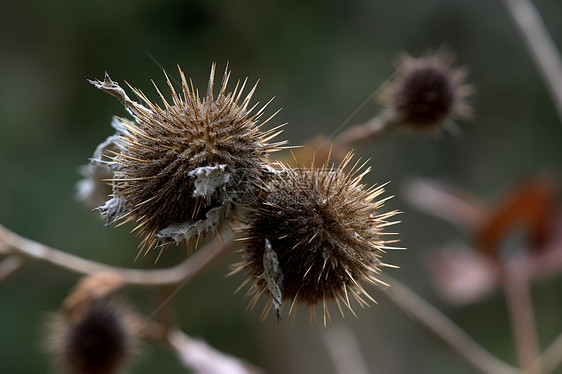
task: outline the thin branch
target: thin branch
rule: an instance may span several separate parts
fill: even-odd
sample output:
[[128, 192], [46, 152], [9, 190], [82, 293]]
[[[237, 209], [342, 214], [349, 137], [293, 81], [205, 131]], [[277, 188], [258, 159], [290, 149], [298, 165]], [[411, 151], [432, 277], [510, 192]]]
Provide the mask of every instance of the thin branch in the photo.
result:
[[0, 225], [0, 242], [4, 242], [14, 254], [18, 254], [28, 259], [46, 263], [76, 273], [84, 275], [91, 275], [101, 273], [114, 273], [120, 277], [125, 284], [146, 286], [167, 285], [174, 285], [185, 281], [198, 273], [215, 259], [227, 251], [233, 242], [233, 235], [226, 236], [223, 244], [212, 242], [189, 257], [180, 264], [166, 269], [148, 270], [141, 270], [117, 267], [103, 264], [76, 256], [23, 237]]
[[264, 371], [233, 356], [228, 355], [214, 348], [205, 342], [201, 340], [190, 337], [180, 330], [175, 329], [169, 332], [167, 337], [167, 341], [174, 350], [182, 363], [185, 367], [190, 369], [197, 374], [253, 374], [264, 373]]
[[517, 262], [506, 264], [503, 279], [504, 290], [516, 346], [520, 367], [527, 373], [533, 374], [542, 373], [542, 370], [539, 359], [539, 347], [534, 314], [532, 304], [528, 275], [523, 271]]
[[360, 374], [367, 374], [370, 372], [361, 353], [361, 348], [353, 331], [347, 326], [340, 323], [333, 326], [329, 329], [324, 329], [321, 333], [322, 339], [332, 361], [337, 374], [345, 374], [349, 373]]
[[0, 241], [0, 256], [5, 256], [9, 254], [10, 254], [10, 250], [8, 245], [2, 241]]
[[539, 13], [531, 0], [504, 0], [505, 5], [522, 35], [526, 45], [548, 89], [560, 118], [562, 121], [562, 59], [559, 51], [547, 30]]
[[385, 289], [381, 289], [388, 299], [398, 306], [410, 318], [426, 329], [441, 340], [469, 364], [480, 372], [486, 374], [516, 374], [521, 372], [517, 369], [494, 356], [476, 342], [458, 326], [441, 312], [417, 295], [410, 289], [395, 279], [389, 279], [389, 282], [392, 286]]
[[179, 328], [173, 326], [166, 321], [163, 323], [154, 321], [151, 317], [144, 315], [133, 310], [129, 310], [128, 315], [129, 323], [137, 329], [136, 334], [140, 338], [165, 344], [174, 351], [184, 367], [197, 374], [265, 374], [264, 370], [242, 359], [222, 352], [200, 339], [189, 336]]
[[458, 190], [434, 180], [417, 178], [408, 182], [402, 192], [402, 196], [417, 208], [427, 213], [452, 223], [463, 229], [470, 228], [468, 229], [475, 230], [481, 226], [489, 213], [484, 203], [477, 198], [463, 191]]
[[537, 370], [542, 367], [543, 373], [546, 374], [553, 372], [562, 362], [562, 332], [555, 339], [543, 352], [542, 354], [532, 367], [533, 370]]
[[356, 145], [363, 144], [375, 140], [384, 134], [395, 122], [395, 117], [388, 111], [383, 111], [382, 113], [372, 118], [366, 122], [355, 126], [337, 136], [334, 142], [346, 147], [350, 148]]
[[13, 275], [25, 265], [25, 260], [21, 256], [17, 256], [11, 255], [13, 256], [9, 256], [0, 262], [0, 283], [4, 281]]

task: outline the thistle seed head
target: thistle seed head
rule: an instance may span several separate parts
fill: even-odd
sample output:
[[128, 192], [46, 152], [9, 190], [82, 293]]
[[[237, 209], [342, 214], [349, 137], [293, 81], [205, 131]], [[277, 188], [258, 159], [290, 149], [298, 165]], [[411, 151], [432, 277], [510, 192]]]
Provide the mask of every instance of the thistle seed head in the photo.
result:
[[361, 285], [365, 280], [375, 284], [382, 283], [376, 277], [382, 267], [381, 256], [394, 240], [383, 240], [383, 227], [394, 223], [387, 220], [397, 212], [380, 213], [380, 209], [388, 198], [376, 200], [384, 191], [382, 187], [364, 188], [360, 181], [369, 170], [355, 165], [348, 174], [344, 170], [353, 157], [350, 153], [338, 168], [324, 166], [320, 169], [290, 168], [282, 165], [281, 170], [265, 183], [262, 201], [258, 208], [247, 216], [242, 261], [234, 266], [233, 274], [244, 269], [250, 276], [243, 284], [251, 283], [247, 294], [252, 297], [248, 308], [253, 308], [262, 294], [268, 295], [273, 301], [265, 306], [263, 318], [274, 305], [279, 319], [282, 301], [291, 302], [289, 316], [293, 313], [296, 304], [303, 303], [310, 307], [311, 318], [315, 319], [314, 307], [321, 302], [325, 325], [329, 315], [325, 301], [334, 300], [343, 316], [341, 302], [353, 312], [349, 298], [355, 299], [362, 306], [367, 304], [362, 295], [374, 301]]
[[393, 123], [408, 125], [413, 128], [421, 130], [434, 129], [448, 119], [454, 119], [458, 118], [465, 119], [470, 117], [472, 110], [466, 100], [473, 90], [471, 85], [465, 83], [467, 73], [465, 69], [452, 67], [454, 59], [450, 54], [442, 51], [417, 59], [407, 55], [401, 59], [395, 80], [389, 83], [382, 92], [381, 100], [389, 109]]
[[254, 107], [249, 108], [251, 98], [255, 90], [255, 85], [247, 96], [241, 99], [246, 81], [241, 85], [237, 84], [233, 92], [226, 93], [230, 74], [227, 68], [217, 97], [213, 94], [215, 67], [213, 63], [206, 96], [201, 96], [180, 70], [182, 94], [177, 93], [167, 76], [167, 82], [171, 92], [171, 102], [167, 101], [155, 85], [158, 94], [163, 102], [162, 106], [152, 103], [138, 88], [133, 91], [142, 101], [142, 105], [131, 100], [119, 86], [106, 75], [104, 81], [90, 81], [94, 86], [117, 97], [133, 117], [133, 122], [123, 119], [115, 126], [117, 133], [113, 142], [119, 150], [115, 152], [108, 147], [104, 155], [106, 159], [93, 161], [109, 164], [114, 174], [110, 180], [114, 196], [99, 208], [108, 218], [108, 224], [121, 220], [137, 222], [136, 228], [144, 237], [143, 245], [149, 249], [155, 245], [187, 244], [201, 235], [205, 236], [213, 234], [224, 222], [232, 218], [241, 197], [260, 182], [267, 160], [267, 153], [278, 149], [282, 143], [267, 143], [280, 132], [275, 129], [264, 132], [260, 131], [261, 124], [257, 123], [264, 111], [265, 107], [254, 113]]
[[92, 304], [85, 313], [77, 318], [58, 316], [52, 327], [51, 344], [50, 348], [56, 356], [57, 362], [62, 372], [68, 374], [110, 374], [120, 372], [135, 345], [135, 339], [128, 325], [123, 311], [117, 306], [101, 300]]

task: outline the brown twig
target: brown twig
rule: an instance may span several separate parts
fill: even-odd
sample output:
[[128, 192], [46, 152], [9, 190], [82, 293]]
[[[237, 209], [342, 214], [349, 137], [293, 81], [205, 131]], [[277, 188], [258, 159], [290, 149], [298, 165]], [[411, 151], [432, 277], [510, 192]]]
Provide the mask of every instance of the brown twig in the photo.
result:
[[374, 140], [383, 135], [395, 123], [396, 117], [392, 115], [390, 111], [383, 111], [382, 113], [372, 118], [366, 122], [355, 126], [337, 136], [334, 142], [348, 148], [352, 148], [355, 145], [363, 144]]
[[182, 363], [187, 368], [193, 370], [194, 373], [201, 374], [253, 374], [264, 373], [264, 371], [235, 357], [226, 354], [214, 348], [205, 342], [201, 340], [190, 337], [180, 330], [175, 329], [170, 331], [167, 336], [167, 341], [174, 350]]
[[521, 263], [514, 261], [504, 266], [503, 279], [504, 291], [512, 326], [516, 348], [520, 366], [525, 373], [534, 374], [543, 373], [539, 358], [539, 347], [536, 326], [532, 304], [528, 274], [521, 269]]
[[404, 197], [417, 208], [427, 213], [440, 218], [457, 225], [461, 228], [467, 228], [475, 230], [481, 226], [487, 216], [488, 211], [483, 202], [465, 192], [453, 188], [437, 181], [426, 179], [415, 179], [407, 183], [402, 195]]
[[242, 359], [222, 352], [213, 347], [200, 339], [194, 338], [188, 335], [184, 332], [167, 321], [161, 322], [154, 321], [151, 317], [138, 312], [133, 309], [129, 309], [127, 315], [129, 325], [135, 326], [137, 337], [147, 340], [166, 344], [174, 351], [184, 367], [197, 374], [265, 374], [264, 370], [249, 363]]
[[0, 262], [0, 283], [4, 281], [13, 275], [25, 265], [25, 260], [20, 256], [11, 255], [13, 256], [9, 256]]
[[161, 326], [163, 332], [166, 336], [172, 328], [174, 324], [173, 319], [171, 308], [171, 303], [168, 301], [173, 297], [176, 290], [173, 286], [162, 286], [159, 291], [158, 304], [153, 314]]
[[535, 370], [536, 372], [542, 368], [542, 373], [547, 374], [553, 372], [562, 362], [562, 332], [554, 340], [543, 352], [542, 354], [533, 365], [532, 370]]
[[520, 371], [496, 357], [483, 348], [447, 317], [441, 312], [417, 295], [410, 289], [395, 279], [390, 279], [389, 282], [392, 286], [385, 289], [381, 289], [388, 299], [399, 307], [410, 318], [426, 329], [441, 340], [469, 364], [480, 372], [487, 374], [518, 374]]
[[367, 374], [370, 372], [361, 353], [361, 348], [353, 331], [345, 325], [341, 323], [335, 325], [328, 329], [324, 329], [321, 333], [321, 337], [332, 361], [337, 374], [345, 374], [349, 373], [360, 374]]
[[562, 58], [558, 49], [549, 34], [539, 13], [531, 0], [503, 0], [515, 23], [522, 35], [526, 45], [547, 87], [552, 98], [559, 117], [562, 121]]
[[179, 264], [166, 269], [148, 270], [141, 270], [117, 267], [103, 264], [76, 256], [23, 237], [0, 225], [0, 241], [6, 244], [11, 252], [32, 260], [47, 263], [72, 272], [84, 275], [91, 275], [101, 273], [114, 273], [120, 277], [124, 284], [145, 286], [172, 285], [183, 282], [197, 274], [215, 259], [226, 252], [234, 241], [232, 234], [227, 235], [222, 245], [216, 242], [210, 243]]

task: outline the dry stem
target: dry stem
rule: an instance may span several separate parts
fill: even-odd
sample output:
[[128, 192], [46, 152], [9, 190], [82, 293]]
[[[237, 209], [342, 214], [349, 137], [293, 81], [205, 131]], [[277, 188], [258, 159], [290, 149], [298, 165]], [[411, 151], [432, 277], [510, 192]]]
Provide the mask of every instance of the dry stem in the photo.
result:
[[197, 274], [215, 259], [228, 250], [233, 241], [233, 235], [229, 234], [222, 245], [216, 242], [210, 243], [177, 265], [166, 269], [148, 270], [141, 270], [117, 267], [99, 263], [73, 255], [23, 237], [0, 225], [0, 241], [7, 245], [11, 252], [22, 256], [28, 259], [47, 263], [75, 273], [90, 275], [101, 273], [114, 273], [120, 277], [124, 284], [145, 286], [172, 285], [183, 282]]
[[326, 329], [321, 332], [321, 337], [332, 361], [337, 374], [345, 374], [349, 373], [360, 374], [368, 374], [370, 371], [367, 366], [363, 356], [361, 353], [361, 348], [357, 339], [353, 331], [346, 325], [340, 323], [333, 325], [330, 329]]
[[19, 270], [25, 265], [25, 260], [20, 256], [11, 255], [13, 256], [9, 256], [0, 262], [0, 283], [4, 281], [14, 274]]
[[167, 342], [175, 351], [178, 357], [184, 366], [199, 374], [253, 374], [264, 373], [262, 370], [239, 359], [221, 352], [209, 345], [205, 342], [188, 336], [183, 331], [175, 329], [169, 332], [167, 336]]
[[534, 374], [542, 373], [542, 370], [539, 357], [539, 347], [534, 314], [532, 304], [528, 275], [523, 271], [517, 262], [506, 264], [503, 279], [504, 291], [507, 303], [514, 335], [515, 343], [520, 366], [525, 373]]
[[549, 34], [539, 13], [531, 0], [503, 0], [515, 23], [522, 35], [525, 43], [547, 87], [555, 105], [559, 117], [562, 121], [562, 59], [560, 53]]
[[357, 125], [338, 135], [333, 143], [339, 144], [343, 147], [352, 148], [356, 145], [368, 143], [382, 136], [395, 122], [395, 117], [387, 110], [365, 122], [365, 123]]
[[390, 279], [389, 283], [393, 285], [383, 290], [388, 299], [398, 306], [410, 318], [419, 324], [441, 340], [469, 364], [480, 372], [486, 374], [516, 374], [521, 372], [517, 369], [494, 356], [482, 347], [442, 313], [417, 295], [411, 290], [395, 279]]
[[537, 371], [542, 367], [543, 373], [550, 373], [554, 371], [562, 362], [562, 334], [559, 334], [551, 344], [545, 349], [540, 357], [536, 361], [531, 369]]

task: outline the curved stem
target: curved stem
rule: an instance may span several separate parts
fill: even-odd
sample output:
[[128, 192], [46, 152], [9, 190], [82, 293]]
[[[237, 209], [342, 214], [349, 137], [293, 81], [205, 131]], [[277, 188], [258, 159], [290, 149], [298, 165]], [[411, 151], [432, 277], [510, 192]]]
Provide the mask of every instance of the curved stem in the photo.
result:
[[25, 265], [25, 260], [20, 256], [13, 255], [8, 257], [0, 262], [0, 283], [4, 281], [13, 275]]
[[151, 320], [150, 318], [139, 313], [134, 313], [132, 322], [140, 326], [139, 337], [146, 340], [163, 343], [173, 350], [183, 367], [190, 370], [190, 372], [202, 374], [266, 374], [264, 370], [243, 359], [221, 351], [201, 339], [190, 336], [180, 329], [171, 324], [164, 324]]
[[173, 348], [184, 367], [188, 368], [197, 373], [218, 374], [228, 373], [235, 374], [265, 374], [263, 370], [239, 359], [233, 356], [228, 355], [220, 351], [201, 340], [190, 337], [181, 330], [176, 329], [170, 331], [167, 335], [166, 339], [169, 345]]
[[539, 347], [529, 283], [527, 275], [521, 268], [518, 263], [508, 263], [504, 268], [503, 280], [504, 290], [514, 336], [516, 348], [520, 366], [526, 373], [535, 374], [542, 372], [539, 356]]
[[362, 354], [360, 345], [353, 331], [346, 325], [340, 323], [335, 325], [328, 329], [322, 330], [320, 335], [334, 366], [334, 371], [338, 374], [354, 373], [355, 374], [367, 374], [370, 372]]
[[526, 45], [547, 87], [552, 98], [559, 117], [562, 121], [562, 58], [547, 30], [543, 22], [539, 13], [531, 0], [503, 0], [515, 23], [522, 35]]
[[336, 137], [335, 142], [351, 149], [355, 145], [363, 144], [374, 140], [382, 136], [390, 127], [396, 123], [395, 117], [388, 111], [383, 111], [383, 112], [364, 123], [355, 126], [342, 133]]
[[[389, 283], [393, 285], [385, 289], [381, 289], [383, 293], [409, 317], [437, 337], [455, 352], [469, 364], [480, 372], [487, 374], [515, 374], [521, 372], [517, 369], [494, 356], [477, 343], [471, 337], [440, 311], [417, 295], [412, 290], [395, 279], [389, 279]], [[390, 278], [386, 274], [384, 278]]]
[[533, 365], [533, 369], [537, 370], [542, 367], [543, 373], [546, 374], [553, 372], [562, 362], [562, 332], [555, 339], [543, 352], [542, 354]]
[[48, 246], [23, 237], [0, 225], [0, 241], [10, 248], [12, 253], [18, 254], [29, 259], [50, 264], [72, 272], [84, 275], [93, 275], [101, 272], [116, 273], [125, 284], [146, 286], [167, 285], [174, 285], [182, 282], [198, 273], [215, 259], [228, 250], [233, 241], [233, 235], [229, 235], [222, 244], [215, 242], [210, 243], [179, 264], [166, 269], [148, 270], [139, 270], [112, 266], [85, 259]]

